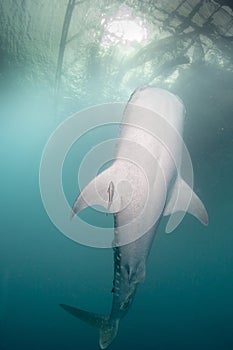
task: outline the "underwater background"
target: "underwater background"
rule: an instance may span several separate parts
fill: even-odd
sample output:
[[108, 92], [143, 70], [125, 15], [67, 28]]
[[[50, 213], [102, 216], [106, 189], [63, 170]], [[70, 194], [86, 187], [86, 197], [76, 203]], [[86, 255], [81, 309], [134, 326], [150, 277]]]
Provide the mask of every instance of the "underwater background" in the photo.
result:
[[[135, 1], [110, 1], [0, 0], [0, 219], [0, 350], [26, 349], [98, 349], [98, 332], [65, 312], [58, 305], [62, 303], [72, 305], [95, 313], [108, 314], [111, 307], [113, 271], [113, 253], [111, 249], [96, 249], [79, 244], [65, 237], [51, 222], [43, 206], [39, 184], [39, 167], [44, 148], [52, 132], [72, 114], [97, 104], [112, 102], [126, 102], [136, 87], [148, 84], [168, 89], [181, 97], [187, 110], [184, 132], [184, 139], [192, 159], [194, 171], [194, 189], [205, 205], [209, 215], [209, 224], [206, 228], [188, 214], [173, 234], [165, 234], [166, 218], [162, 219], [148, 260], [146, 280], [138, 289], [132, 308], [120, 324], [118, 335], [110, 347], [114, 349], [142, 348], [162, 350], [179, 349], [233, 349], [233, 79], [233, 12], [229, 1]], [[71, 157], [64, 162], [63, 188], [71, 206], [78, 192], [77, 172], [85, 153], [102, 139], [108, 139], [109, 133], [94, 134], [75, 147]], [[90, 210], [87, 215], [96, 215], [88, 220], [112, 222], [112, 216], [99, 216]]]

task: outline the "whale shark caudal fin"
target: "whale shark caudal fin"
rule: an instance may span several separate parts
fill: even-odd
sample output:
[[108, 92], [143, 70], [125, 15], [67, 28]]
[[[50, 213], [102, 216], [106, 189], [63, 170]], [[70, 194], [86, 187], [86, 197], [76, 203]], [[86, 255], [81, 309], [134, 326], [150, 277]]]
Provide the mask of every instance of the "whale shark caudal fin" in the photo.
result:
[[73, 307], [64, 304], [60, 304], [61, 307], [69, 313], [90, 325], [99, 329], [99, 344], [101, 349], [106, 349], [112, 342], [116, 336], [118, 331], [118, 328], [119, 320], [111, 320], [110, 321], [109, 316], [99, 315], [92, 313]]
[[178, 177], [175, 183], [167, 203], [163, 214], [164, 216], [171, 215], [177, 212], [187, 212], [196, 217], [199, 221], [205, 225], [208, 225], [208, 214], [203, 204], [197, 195], [193, 191], [189, 185], [180, 177]]

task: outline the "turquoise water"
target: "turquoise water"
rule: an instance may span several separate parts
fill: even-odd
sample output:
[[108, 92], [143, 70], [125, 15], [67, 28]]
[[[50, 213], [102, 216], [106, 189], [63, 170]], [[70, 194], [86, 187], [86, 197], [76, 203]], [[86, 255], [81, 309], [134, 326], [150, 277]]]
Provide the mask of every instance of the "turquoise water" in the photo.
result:
[[[98, 332], [67, 314], [59, 307], [59, 303], [65, 303], [98, 313], [108, 313], [111, 305], [111, 293], [113, 273], [113, 255], [111, 249], [96, 249], [83, 246], [68, 239], [57, 230], [49, 219], [43, 207], [40, 195], [38, 180], [40, 158], [47, 139], [56, 124], [49, 122], [52, 112], [51, 100], [26, 93], [9, 100], [2, 101], [1, 142], [1, 251], [0, 279], [1, 291], [0, 297], [1, 349], [5, 350], [18, 348], [51, 349], [93, 349], [98, 347]], [[210, 222], [208, 227], [204, 227], [188, 214], [175, 232], [169, 235], [164, 234], [166, 219], [162, 221], [148, 261], [146, 281], [139, 287], [133, 307], [121, 323], [118, 336], [111, 346], [112, 349], [125, 349], [132, 347], [139, 349], [145, 346], [152, 349], [232, 349], [233, 291], [232, 268], [233, 264], [232, 243], [232, 148], [232, 143], [221, 144], [216, 137], [212, 142], [214, 151], [202, 149], [199, 153], [192, 144], [196, 191], [200, 195], [208, 210]], [[74, 191], [72, 201], [76, 195], [76, 181], [73, 181], [70, 191]]]
[[[98, 103], [122, 101], [126, 102], [135, 87], [147, 82], [139, 68], [138, 76], [129, 78], [119, 77], [116, 73], [121, 57], [113, 50], [103, 59], [92, 50], [86, 62], [77, 76], [68, 84], [70, 76], [74, 73], [66, 61], [67, 72], [58, 98], [54, 99], [52, 78], [56, 69], [48, 69], [54, 58], [50, 51], [56, 50], [51, 46], [45, 50], [42, 44], [41, 52], [52, 55], [50, 61], [34, 52], [34, 60], [25, 59], [19, 48], [15, 53], [8, 42], [9, 47], [2, 46], [0, 85], [0, 219], [0, 350], [31, 349], [61, 350], [66, 349], [98, 349], [98, 332], [65, 312], [59, 305], [63, 303], [100, 314], [108, 314], [111, 308], [113, 271], [113, 251], [109, 249], [97, 249], [81, 245], [67, 238], [54, 226], [43, 207], [39, 184], [39, 167], [44, 148], [51, 134], [61, 122], [65, 121], [71, 114]], [[185, 122], [184, 138], [192, 159], [194, 171], [194, 189], [205, 205], [209, 215], [209, 225], [205, 228], [194, 218], [187, 214], [178, 228], [171, 235], [164, 234], [167, 218], [163, 218], [159, 228], [148, 260], [146, 280], [139, 287], [132, 308], [120, 324], [118, 335], [109, 349], [140, 349], [173, 350], [194, 349], [233, 350], [233, 188], [232, 184], [233, 164], [232, 72], [211, 62], [204, 64], [194, 65], [182, 72], [176, 82], [168, 87], [161, 78], [156, 86], [169, 88], [183, 99], [187, 112], [187, 118]], [[63, 176], [64, 191], [71, 206], [78, 192], [77, 172], [83, 157], [94, 145], [114, 134], [115, 130], [89, 135], [73, 148], [64, 163]], [[112, 225], [114, 218], [88, 210], [83, 218], [100, 226]], [[125, 69], [136, 63], [127, 59]], [[79, 57], [81, 67], [86, 56]], [[154, 53], [153, 47], [144, 55]]]

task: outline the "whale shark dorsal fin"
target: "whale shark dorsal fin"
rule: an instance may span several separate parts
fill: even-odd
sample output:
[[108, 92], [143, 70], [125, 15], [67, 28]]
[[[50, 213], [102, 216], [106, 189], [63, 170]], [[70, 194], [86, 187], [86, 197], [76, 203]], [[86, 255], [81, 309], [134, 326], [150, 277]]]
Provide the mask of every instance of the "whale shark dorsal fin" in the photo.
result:
[[177, 222], [171, 225], [171, 221], [167, 226], [166, 231], [168, 233], [174, 230], [178, 225], [181, 221], [183, 217], [185, 212], [187, 212], [196, 217], [199, 221], [205, 225], [208, 225], [208, 214], [203, 204], [197, 195], [193, 191], [191, 187], [180, 177], [178, 177], [173, 187], [169, 197], [163, 214], [164, 216], [176, 214], [178, 212], [183, 212], [183, 214]]
[[84, 209], [90, 206], [95, 206], [99, 205], [106, 209], [108, 212], [115, 213], [121, 210], [121, 198], [117, 194], [115, 190], [117, 182], [113, 165], [107, 169], [98, 175], [86, 185], [86, 186], [78, 196], [75, 201], [73, 207], [72, 206], [71, 219], [72, 219], [74, 215], [79, 213]]

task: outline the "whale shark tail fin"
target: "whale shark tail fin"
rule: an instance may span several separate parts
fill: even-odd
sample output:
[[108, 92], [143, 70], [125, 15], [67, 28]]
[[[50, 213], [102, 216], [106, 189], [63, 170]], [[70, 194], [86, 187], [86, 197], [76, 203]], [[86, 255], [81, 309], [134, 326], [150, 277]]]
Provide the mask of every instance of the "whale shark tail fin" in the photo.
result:
[[60, 305], [63, 309], [69, 313], [85, 322], [90, 325], [99, 329], [99, 344], [101, 349], [106, 349], [112, 342], [116, 336], [118, 331], [118, 328], [119, 320], [110, 320], [109, 316], [95, 314], [73, 307], [64, 304], [60, 304]]

